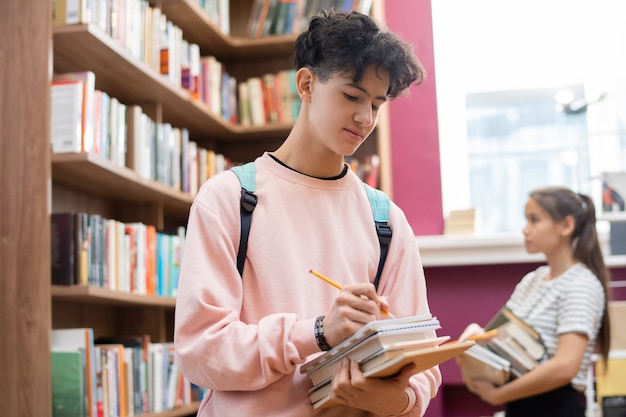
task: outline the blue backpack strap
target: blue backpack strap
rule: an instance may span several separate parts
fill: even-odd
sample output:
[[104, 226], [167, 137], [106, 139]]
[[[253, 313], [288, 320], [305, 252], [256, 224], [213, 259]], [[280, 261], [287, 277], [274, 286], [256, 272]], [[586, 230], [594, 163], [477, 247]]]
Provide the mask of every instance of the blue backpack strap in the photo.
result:
[[240, 275], [242, 277], [247, 249], [248, 238], [250, 231], [252, 217], [252, 213], [258, 201], [258, 197], [254, 194], [255, 188], [255, 183], [256, 171], [253, 161], [243, 165], [230, 168], [237, 176], [240, 182], [241, 186], [240, 213], [241, 227], [239, 248], [237, 258], [237, 267]]
[[370, 203], [375, 223], [376, 230], [380, 245], [380, 259], [374, 283], [375, 288], [378, 288], [379, 281], [381, 276], [383, 267], [386, 260], [392, 235], [392, 228], [388, 223], [390, 203], [387, 195], [383, 192], [370, 186], [363, 182]]

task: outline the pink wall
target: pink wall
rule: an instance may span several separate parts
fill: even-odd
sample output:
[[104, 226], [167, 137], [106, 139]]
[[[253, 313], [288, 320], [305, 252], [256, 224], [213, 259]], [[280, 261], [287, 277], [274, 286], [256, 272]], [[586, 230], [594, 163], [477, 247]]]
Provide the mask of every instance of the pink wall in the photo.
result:
[[389, 28], [405, 40], [412, 43], [417, 55], [426, 68], [427, 74], [426, 80], [419, 86], [411, 88], [409, 97], [401, 97], [391, 103], [390, 112], [392, 145], [391, 143], [394, 200], [405, 212], [409, 221], [417, 235], [442, 234], [443, 226], [440, 165], [437, 118], [434, 58], [430, 0], [388, 0], [385, 7], [386, 21]]
[[[402, 208], [417, 235], [443, 234], [442, 202], [433, 42], [430, 0], [387, 0], [385, 4], [386, 22], [389, 28], [404, 39], [412, 43], [417, 54], [428, 72], [426, 80], [423, 84], [412, 89], [408, 98], [401, 97], [391, 103], [391, 142], [394, 201]], [[486, 323], [508, 298], [515, 285], [524, 274], [534, 269], [539, 264], [507, 264], [503, 265], [487, 265], [425, 268], [430, 308], [442, 324], [441, 334], [457, 338], [469, 322]], [[468, 391], [462, 383], [459, 370], [453, 360], [441, 365], [443, 385], [427, 410], [424, 417], [473, 417], [491, 415], [500, 408], [490, 406]], [[626, 268], [621, 267], [612, 269], [613, 280], [626, 280]], [[626, 287], [615, 287], [612, 292], [612, 299], [626, 299]]]

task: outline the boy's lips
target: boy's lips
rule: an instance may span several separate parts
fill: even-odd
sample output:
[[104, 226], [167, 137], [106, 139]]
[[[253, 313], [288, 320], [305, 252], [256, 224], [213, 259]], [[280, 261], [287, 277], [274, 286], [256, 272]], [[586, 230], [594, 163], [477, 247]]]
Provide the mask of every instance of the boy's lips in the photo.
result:
[[352, 136], [361, 140], [363, 139], [363, 134], [361, 130], [356, 129], [352, 129], [346, 128], [345, 130]]

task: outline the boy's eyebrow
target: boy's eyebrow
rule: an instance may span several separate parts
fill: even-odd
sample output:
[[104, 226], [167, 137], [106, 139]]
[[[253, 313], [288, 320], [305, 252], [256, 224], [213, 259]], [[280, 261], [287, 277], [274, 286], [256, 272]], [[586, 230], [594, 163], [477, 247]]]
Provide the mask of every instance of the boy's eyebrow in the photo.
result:
[[[355, 83], [347, 83], [348, 86], [355, 88], [361, 91], [369, 97], [371, 97], [370, 93], [359, 84]], [[384, 102], [388, 101], [387, 100], [387, 96], [377, 96], [373, 98], [383, 101]]]

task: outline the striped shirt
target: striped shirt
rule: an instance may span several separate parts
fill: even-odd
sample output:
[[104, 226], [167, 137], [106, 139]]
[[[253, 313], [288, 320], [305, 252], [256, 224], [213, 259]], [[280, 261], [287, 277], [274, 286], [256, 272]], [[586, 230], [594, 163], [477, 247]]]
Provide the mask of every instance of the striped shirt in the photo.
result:
[[559, 335], [570, 333], [581, 333], [588, 337], [587, 347], [579, 371], [571, 382], [577, 389], [584, 389], [587, 373], [604, 312], [605, 298], [604, 289], [598, 278], [583, 264], [577, 263], [559, 276], [550, 280], [544, 280], [550, 270], [548, 266], [542, 266], [527, 274], [517, 285], [506, 305], [511, 310], [539, 332], [546, 346], [548, 357], [553, 357], [557, 352]]

